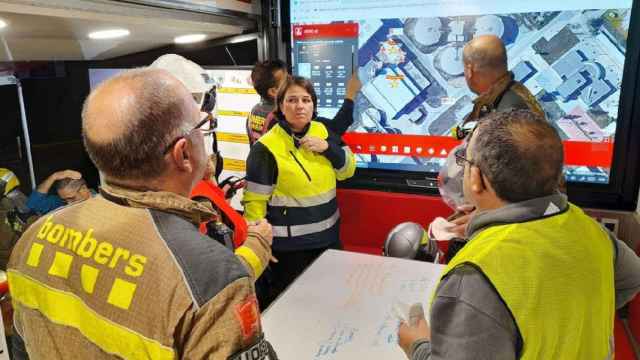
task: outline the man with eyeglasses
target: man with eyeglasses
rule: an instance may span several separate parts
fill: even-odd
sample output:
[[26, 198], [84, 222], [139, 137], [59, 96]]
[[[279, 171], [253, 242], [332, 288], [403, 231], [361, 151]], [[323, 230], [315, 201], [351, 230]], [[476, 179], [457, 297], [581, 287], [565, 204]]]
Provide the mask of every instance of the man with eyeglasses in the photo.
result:
[[[29, 195], [26, 206], [39, 215], [45, 214], [62, 206], [84, 200], [90, 198], [93, 194], [80, 173], [74, 170], [64, 170], [55, 172], [46, 179]], [[51, 188], [55, 188], [57, 194], [49, 194]]]
[[466, 200], [477, 209], [467, 228], [468, 243], [447, 265], [432, 297], [429, 325], [423, 317], [415, 325], [400, 324], [399, 343], [411, 360], [439, 359], [613, 359], [613, 328], [614, 312], [633, 298], [640, 289], [640, 260], [633, 251], [580, 209], [567, 201], [567, 197], [558, 191], [563, 165], [563, 145], [555, 129], [531, 111], [520, 110], [491, 114], [475, 130], [467, 148], [455, 153], [456, 161], [464, 170], [463, 186]]
[[51, 213], [28, 228], [15, 247], [7, 270], [15, 309], [14, 318], [16, 332], [24, 341], [23, 347], [16, 338], [15, 353], [25, 349], [30, 359], [110, 359], [114, 358], [191, 359], [276, 359], [271, 346], [264, 338], [253, 284], [256, 273], [247, 258], [266, 264], [271, 254], [270, 245], [272, 240], [270, 228], [264, 233], [250, 232], [243, 246], [245, 258], [241, 258], [210, 238], [197, 232], [199, 223], [218, 216], [211, 207], [188, 198], [193, 186], [203, 178], [207, 164], [204, 133], [208, 132], [199, 107], [182, 83], [163, 69], [137, 69], [127, 71], [105, 81], [88, 96], [83, 109], [83, 139], [89, 156], [103, 175], [104, 181], [98, 196]]

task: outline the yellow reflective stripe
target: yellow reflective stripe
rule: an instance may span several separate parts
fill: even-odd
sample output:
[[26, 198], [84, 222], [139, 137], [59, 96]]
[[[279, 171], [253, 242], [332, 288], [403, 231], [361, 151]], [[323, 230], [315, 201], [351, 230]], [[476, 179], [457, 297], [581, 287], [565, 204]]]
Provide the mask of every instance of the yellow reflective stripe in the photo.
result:
[[221, 87], [217, 89], [218, 94], [219, 93], [242, 94], [256, 94], [258, 93], [254, 90], [256, 89], [248, 88], [243, 88], [225, 87]]
[[343, 180], [352, 177], [355, 171], [355, 157], [354, 155], [348, 146], [343, 146], [342, 148], [344, 152], [345, 156], [345, 162], [342, 168], [336, 170], [336, 176], [338, 180]]
[[252, 249], [246, 246], [241, 246], [235, 250], [235, 254], [243, 259], [250, 265], [253, 270], [255, 279], [256, 278], [260, 277], [264, 269], [262, 262]]
[[13, 270], [9, 270], [8, 275], [12, 299], [24, 306], [38, 311], [54, 323], [71, 327], [78, 330], [90, 341], [107, 353], [130, 359], [175, 359], [175, 354], [173, 349], [102, 317], [89, 307], [77, 296], [71, 293], [52, 288], [32, 278]]
[[225, 132], [218, 132], [216, 133], [218, 141], [234, 143], [249, 144], [249, 140], [246, 134], [229, 133]]
[[224, 158], [223, 161], [224, 169], [226, 170], [235, 171], [239, 171], [243, 172], [246, 171], [246, 162], [242, 160], [233, 159], [229, 158]]
[[232, 110], [217, 110], [216, 113], [219, 116], [223, 116], [240, 117], [245, 118], [249, 116], [249, 112], [240, 111]]

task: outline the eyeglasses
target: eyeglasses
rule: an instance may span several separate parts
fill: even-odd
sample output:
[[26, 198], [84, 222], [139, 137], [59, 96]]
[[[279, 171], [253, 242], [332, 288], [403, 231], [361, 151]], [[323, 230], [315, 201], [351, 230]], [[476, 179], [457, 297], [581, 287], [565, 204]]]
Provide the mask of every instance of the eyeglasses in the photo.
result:
[[[204, 119], [197, 124], [187, 133], [174, 139], [171, 143], [168, 144], [163, 153], [165, 155], [172, 149], [179, 140], [184, 138], [191, 134], [193, 131], [198, 130], [202, 132], [203, 136], [208, 136], [215, 133], [215, 130], [217, 126], [217, 120], [212, 114], [208, 113]], [[208, 123], [210, 124], [209, 129], [202, 129], [201, 127]]]
[[69, 203], [69, 204], [74, 202], [77, 201], [77, 197], [80, 191], [87, 187], [86, 186], [85, 184], [82, 184], [74, 191], [72, 195], [64, 197], [60, 197], [64, 202]]
[[214, 84], [208, 91], [204, 93], [204, 98], [201, 104], [201, 112], [210, 113], [212, 112], [215, 107], [217, 99], [217, 88]]
[[456, 164], [461, 167], [464, 167], [466, 161], [470, 166], [474, 165], [473, 161], [468, 159], [465, 157], [466, 153], [466, 148], [464, 147], [455, 151], [454, 156], [455, 156]]
[[[215, 134], [215, 130], [217, 127], [217, 119], [212, 114], [212, 112], [215, 107], [217, 99], [217, 88], [214, 84], [208, 91], [204, 93], [202, 98], [199, 93], [197, 99], [194, 93], [194, 99], [197, 103], [201, 103], [200, 111], [207, 113], [207, 116], [186, 134], [178, 137], [171, 142], [164, 150], [163, 155], [166, 155], [180, 139], [184, 138], [196, 130], [200, 130], [204, 136], [213, 135], [214, 139], [213, 144], [213, 149], [214, 153], [217, 153], [217, 140]], [[208, 121], [210, 125], [208, 129], [201, 129]]]

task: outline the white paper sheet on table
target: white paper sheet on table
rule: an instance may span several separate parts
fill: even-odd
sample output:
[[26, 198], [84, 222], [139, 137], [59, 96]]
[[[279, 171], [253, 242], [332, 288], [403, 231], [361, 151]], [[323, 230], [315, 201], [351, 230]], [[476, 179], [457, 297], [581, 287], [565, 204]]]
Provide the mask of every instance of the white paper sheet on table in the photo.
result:
[[263, 315], [262, 321], [266, 338], [271, 342], [281, 360], [300, 359], [334, 360], [341, 359], [405, 359], [406, 357], [397, 344], [398, 317], [394, 308], [397, 302], [409, 304], [421, 301], [427, 315], [431, 294], [444, 267], [436, 264], [333, 250], [329, 250], [316, 260], [270, 307]]

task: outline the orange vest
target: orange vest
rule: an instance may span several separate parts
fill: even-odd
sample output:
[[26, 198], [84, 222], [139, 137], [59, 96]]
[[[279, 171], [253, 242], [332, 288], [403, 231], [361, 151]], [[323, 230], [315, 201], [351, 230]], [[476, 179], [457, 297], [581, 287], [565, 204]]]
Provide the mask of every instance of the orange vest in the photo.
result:
[[[204, 197], [210, 200], [215, 207], [228, 218], [231, 223], [226, 225], [231, 225], [234, 232], [233, 239], [234, 245], [236, 248], [243, 244], [247, 237], [248, 233], [248, 227], [244, 218], [226, 201], [224, 193], [215, 183], [209, 180], [202, 180], [196, 184], [190, 195], [191, 198], [198, 197]], [[206, 235], [206, 222], [200, 225], [200, 232]]]

